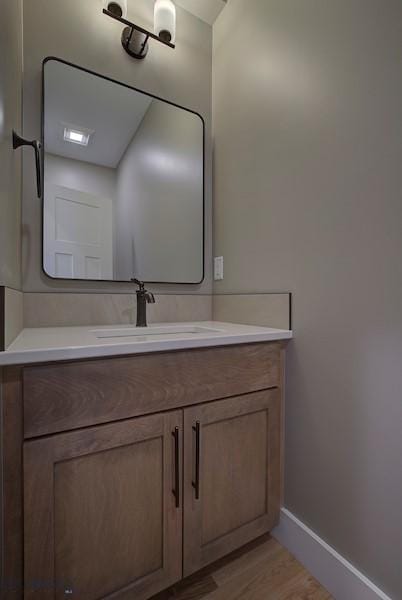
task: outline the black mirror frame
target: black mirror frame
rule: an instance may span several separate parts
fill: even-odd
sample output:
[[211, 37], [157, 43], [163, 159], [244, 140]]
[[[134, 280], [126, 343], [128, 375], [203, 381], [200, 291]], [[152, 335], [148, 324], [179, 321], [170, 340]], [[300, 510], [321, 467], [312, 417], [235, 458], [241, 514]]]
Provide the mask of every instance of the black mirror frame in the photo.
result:
[[41, 156], [43, 180], [42, 187], [42, 211], [41, 218], [42, 248], [41, 265], [42, 271], [46, 277], [56, 281], [98, 283], [116, 283], [121, 284], [130, 283], [129, 280], [74, 279], [72, 278], [60, 278], [50, 275], [45, 271], [44, 264], [44, 216], [45, 174], [44, 170], [45, 144], [44, 136], [45, 124], [45, 67], [48, 62], [53, 61], [69, 66], [127, 88], [166, 103], [177, 108], [184, 110], [197, 116], [201, 120], [203, 132], [203, 189], [202, 194], [203, 198], [202, 249], [202, 278], [198, 281], [184, 281], [180, 282], [166, 281], [153, 281], [145, 280], [144, 283], [151, 284], [184, 285], [198, 285], [202, 284], [205, 278], [205, 251], [206, 219], [205, 210], [206, 206], [205, 199], [205, 150], [206, 144], [205, 121], [201, 114], [188, 108], [160, 97], [156, 95], [101, 74], [57, 57], [49, 56], [42, 61], [42, 87], [41, 110], [41, 143], [42, 149]]

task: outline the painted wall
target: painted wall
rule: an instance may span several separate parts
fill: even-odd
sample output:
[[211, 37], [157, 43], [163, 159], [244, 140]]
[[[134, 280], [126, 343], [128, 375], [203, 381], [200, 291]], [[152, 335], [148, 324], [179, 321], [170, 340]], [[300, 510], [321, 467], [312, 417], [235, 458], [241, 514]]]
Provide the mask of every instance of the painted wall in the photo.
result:
[[400, 559], [402, 554], [401, 401], [402, 377], [402, 234], [402, 3], [398, 0], [301, 0], [231, 0], [214, 27], [213, 101], [215, 149], [215, 254], [225, 256], [225, 280], [216, 284], [216, 292], [247, 292], [292, 291], [295, 341], [289, 346], [286, 415], [286, 506], [395, 599], [402, 598]]
[[1, 4], [0, 33], [0, 53], [1, 57], [0, 66], [0, 285], [21, 289], [21, 253], [20, 249], [21, 241], [20, 229], [21, 219], [21, 168], [22, 150], [12, 151], [12, 128], [21, 134], [22, 46], [22, 0], [3, 0]]
[[[179, 7], [177, 7], [177, 48], [173, 51], [157, 43], [150, 43], [150, 52], [144, 61], [136, 61], [128, 56], [120, 45], [122, 26], [102, 14], [103, 0], [34, 0], [24, 0], [24, 132], [27, 136], [40, 137], [41, 107], [41, 62], [47, 56], [56, 56], [137, 87], [199, 112], [205, 118], [207, 130], [206, 169], [206, 214], [207, 218], [206, 255], [207, 274], [204, 284], [197, 286], [154, 286], [154, 291], [181, 293], [211, 293], [211, 276], [211, 146], [209, 142], [211, 125], [212, 28]], [[23, 291], [43, 292], [58, 291], [128, 292], [133, 286], [128, 284], [112, 284], [59, 282], [48, 279], [41, 271], [41, 205], [35, 197], [34, 162], [28, 159], [24, 165], [23, 214]], [[153, 3], [146, 0], [130, 1], [128, 18], [151, 28], [153, 21]]]
[[202, 232], [203, 210], [202, 185], [203, 181], [202, 156], [203, 134], [201, 121], [198, 116], [161, 102], [154, 100], [150, 105], [141, 123], [118, 166], [117, 173], [116, 231], [116, 255], [117, 279], [126, 280], [135, 276], [142, 281], [200, 281], [202, 277], [202, 263], [203, 245]]
[[51, 183], [107, 198], [114, 202], [116, 193], [116, 169], [106, 167], [55, 155], [46, 153], [45, 158], [45, 170], [46, 174], [45, 183], [45, 195], [46, 193], [46, 182]]

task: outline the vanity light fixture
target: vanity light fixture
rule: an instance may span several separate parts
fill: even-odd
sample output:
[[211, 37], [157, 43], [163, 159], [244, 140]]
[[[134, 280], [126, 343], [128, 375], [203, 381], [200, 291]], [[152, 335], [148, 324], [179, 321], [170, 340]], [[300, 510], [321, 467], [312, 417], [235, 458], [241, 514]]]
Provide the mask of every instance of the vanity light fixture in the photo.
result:
[[176, 10], [173, 0], [156, 0], [154, 8], [154, 33], [147, 30], [127, 20], [120, 6], [127, 4], [120, 0], [116, 2], [109, 2], [106, 0], [106, 8], [102, 9], [104, 14], [126, 25], [122, 33], [121, 41], [124, 49], [130, 56], [139, 59], [143, 59], [147, 55], [149, 38], [153, 39], [173, 49], [175, 48], [176, 26]]

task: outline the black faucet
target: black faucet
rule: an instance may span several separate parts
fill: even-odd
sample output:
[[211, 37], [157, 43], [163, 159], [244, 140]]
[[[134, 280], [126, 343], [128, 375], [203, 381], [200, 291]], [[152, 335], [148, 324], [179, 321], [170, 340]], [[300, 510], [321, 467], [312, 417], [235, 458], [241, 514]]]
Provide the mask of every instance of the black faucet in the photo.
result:
[[155, 300], [154, 295], [146, 290], [145, 289], [144, 283], [135, 278], [130, 280], [139, 286], [139, 290], [136, 291], [137, 301], [137, 318], [136, 327], [147, 327], [147, 320], [146, 311], [147, 303], [154, 304]]

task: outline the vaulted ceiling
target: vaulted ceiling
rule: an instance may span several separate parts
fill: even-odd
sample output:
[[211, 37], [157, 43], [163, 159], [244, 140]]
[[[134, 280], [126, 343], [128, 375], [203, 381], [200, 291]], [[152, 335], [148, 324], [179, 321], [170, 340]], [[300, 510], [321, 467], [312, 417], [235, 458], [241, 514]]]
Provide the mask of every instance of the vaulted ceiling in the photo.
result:
[[212, 25], [226, 4], [227, 0], [175, 0], [175, 3], [209, 24]]

